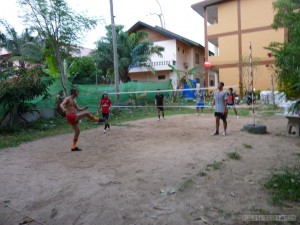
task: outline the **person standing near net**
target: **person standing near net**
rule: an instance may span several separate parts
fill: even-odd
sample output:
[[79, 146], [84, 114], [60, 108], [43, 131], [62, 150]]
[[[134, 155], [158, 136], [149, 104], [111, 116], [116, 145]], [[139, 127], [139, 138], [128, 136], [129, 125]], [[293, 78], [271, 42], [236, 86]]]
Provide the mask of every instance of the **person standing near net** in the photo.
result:
[[155, 105], [157, 108], [158, 118], [158, 122], [160, 119], [160, 113], [162, 113], [163, 120], [164, 118], [165, 120], [164, 113], [164, 95], [160, 93], [160, 89], [157, 89], [157, 94], [155, 96]]
[[227, 100], [227, 110], [226, 115], [228, 115], [228, 110], [229, 108], [233, 108], [234, 112], [236, 116], [236, 118], [240, 118], [239, 117], [237, 113], [237, 111], [235, 107], [235, 99], [236, 95], [234, 91], [233, 93], [233, 88], [229, 88], [229, 90]]
[[212, 106], [211, 111], [214, 106], [215, 106], [215, 110], [216, 126], [216, 131], [211, 135], [217, 135], [219, 134], [220, 118], [223, 122], [223, 126], [224, 130], [223, 136], [226, 136], [227, 134], [226, 129], [227, 131], [227, 122], [226, 118], [227, 106], [227, 92], [226, 92], [223, 90], [224, 84], [223, 82], [219, 82], [218, 85], [218, 92], [217, 90], [214, 94]]
[[203, 116], [204, 109], [205, 99], [204, 93], [200, 90], [197, 90], [197, 93], [195, 94], [196, 100], [196, 104], [197, 116], [199, 116], [199, 108], [201, 108], [201, 112]]
[[98, 112], [101, 107], [102, 109], [102, 113], [103, 119], [105, 123], [104, 130], [103, 132], [105, 133], [110, 129], [109, 120], [110, 109], [111, 105], [111, 101], [106, 92], [104, 92], [100, 101], [100, 104], [98, 106]]
[[77, 147], [77, 142], [79, 137], [80, 131], [78, 123], [82, 118], [87, 117], [92, 120], [96, 122], [101, 122], [101, 119], [92, 115], [88, 112], [86, 112], [76, 113], [76, 109], [78, 111], [82, 111], [86, 110], [89, 106], [85, 106], [81, 108], [78, 105], [75, 99], [75, 98], [79, 96], [79, 91], [76, 89], [71, 89], [70, 93], [72, 94], [68, 97], [66, 97], [60, 105], [61, 110], [66, 114], [66, 119], [71, 125], [73, 127], [74, 133], [73, 141], [71, 151], [81, 151], [81, 149]]

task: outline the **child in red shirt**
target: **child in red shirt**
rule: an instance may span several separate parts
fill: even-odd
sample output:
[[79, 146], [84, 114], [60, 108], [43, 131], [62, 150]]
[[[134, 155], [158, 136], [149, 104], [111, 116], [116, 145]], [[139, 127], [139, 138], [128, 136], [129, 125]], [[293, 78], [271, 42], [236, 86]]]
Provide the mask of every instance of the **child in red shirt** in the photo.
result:
[[109, 121], [109, 117], [111, 102], [110, 98], [109, 98], [107, 93], [105, 92], [104, 92], [100, 101], [100, 104], [98, 106], [98, 112], [101, 107], [102, 109], [102, 113], [103, 119], [105, 122], [104, 133], [106, 133], [106, 131], [110, 129]]

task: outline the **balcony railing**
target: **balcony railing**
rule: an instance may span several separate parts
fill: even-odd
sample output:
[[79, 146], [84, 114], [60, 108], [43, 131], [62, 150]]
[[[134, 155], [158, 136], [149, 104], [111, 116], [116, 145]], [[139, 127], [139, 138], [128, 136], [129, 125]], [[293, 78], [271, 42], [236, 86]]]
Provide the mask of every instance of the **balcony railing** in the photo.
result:
[[129, 65], [129, 69], [131, 69], [143, 67], [159, 67], [164, 66], [164, 67], [169, 65], [170, 64], [174, 66], [176, 65], [176, 61], [166, 60], [168, 61], [163, 61], [147, 62], [139, 62], [134, 64], [130, 66]]

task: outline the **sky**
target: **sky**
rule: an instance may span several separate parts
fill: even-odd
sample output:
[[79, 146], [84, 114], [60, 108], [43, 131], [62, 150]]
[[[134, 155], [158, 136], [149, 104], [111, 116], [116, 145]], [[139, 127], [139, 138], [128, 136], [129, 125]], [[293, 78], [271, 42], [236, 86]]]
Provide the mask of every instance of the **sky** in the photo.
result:
[[[194, 11], [191, 7], [192, 4], [199, 2], [198, 0], [159, 0], [165, 21], [165, 28], [170, 31], [204, 45], [204, 27], [203, 18]], [[141, 21], [152, 26], [161, 26], [159, 16], [154, 14], [160, 14], [160, 8], [156, 0], [113, 0], [115, 20], [115, 24], [124, 25], [125, 32], [137, 22]], [[105, 35], [105, 25], [109, 25], [111, 23], [110, 14], [110, 7], [109, 0], [66, 0], [70, 8], [80, 13], [83, 13], [90, 17], [94, 17], [101, 21], [95, 29], [87, 33], [82, 42], [82, 47], [95, 48], [95, 42]], [[23, 13], [15, 0], [1, 0], [2, 6], [4, 5], [5, 9], [2, 8], [0, 18], [4, 19], [20, 33], [22, 32], [25, 27], [20, 17], [19, 16]]]

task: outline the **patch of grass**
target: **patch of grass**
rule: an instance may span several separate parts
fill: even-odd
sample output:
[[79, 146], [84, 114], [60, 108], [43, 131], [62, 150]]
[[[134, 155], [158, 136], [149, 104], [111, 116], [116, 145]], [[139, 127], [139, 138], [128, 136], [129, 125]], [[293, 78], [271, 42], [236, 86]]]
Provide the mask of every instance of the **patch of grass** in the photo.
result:
[[226, 153], [229, 158], [234, 160], [238, 160], [242, 158], [241, 157], [239, 153], [237, 152], [229, 152], [227, 153]]
[[275, 111], [271, 110], [273, 111], [260, 111], [261, 116], [265, 119], [269, 118], [271, 116], [275, 115]]
[[243, 146], [248, 149], [252, 149], [253, 148], [252, 145], [245, 143], [243, 143]]
[[184, 182], [180, 184], [180, 186], [178, 190], [182, 192], [193, 184], [193, 182], [192, 178], [190, 178], [184, 181]]
[[299, 158], [300, 157], [300, 153], [295, 153], [295, 156], [296, 154]]
[[[132, 121], [144, 119], [149, 118], [153, 118], [157, 117], [157, 113], [155, 108], [151, 107], [147, 108], [139, 108], [133, 109], [129, 108], [120, 110], [114, 110], [112, 111], [110, 116], [111, 124], [113, 125], [117, 125], [124, 122], [128, 121]], [[195, 113], [195, 109], [185, 108], [165, 108], [165, 114], [166, 118], [169, 116], [181, 114], [190, 114]]]
[[289, 201], [300, 202], [300, 168], [298, 167], [299, 168], [293, 167], [295, 168], [285, 167], [282, 172], [272, 173], [271, 177], [267, 183], [266, 182], [265, 187], [271, 191], [271, 198], [273, 203], [276, 204], [281, 204], [285, 201]]
[[[28, 124], [24, 124], [15, 129], [0, 129], [0, 149], [17, 146], [22, 143], [36, 140], [41, 138], [63, 134], [68, 133], [72, 133], [73, 131], [72, 127], [66, 122], [65, 118], [52, 118], [50, 119], [40, 119], [34, 122]], [[127, 121], [131, 121], [143, 119], [148, 118], [154, 118], [157, 116], [156, 109], [152, 107], [147, 108], [125, 108], [121, 110], [112, 110], [111, 115], [111, 125], [119, 125]], [[183, 114], [195, 114], [195, 107], [189, 108], [169, 108], [165, 107], [165, 113], [166, 117], [174, 115]], [[82, 131], [98, 127], [94, 122], [90, 121], [84, 118], [80, 124], [81, 131]], [[247, 116], [249, 112], [249, 109], [238, 108], [238, 112], [240, 116]], [[193, 105], [189, 102], [182, 102], [177, 106], [186, 105]], [[204, 110], [206, 114], [209, 113], [213, 116], [208, 110]], [[233, 110], [230, 111], [233, 113]]]
[[[25, 123], [14, 129], [0, 129], [0, 149], [11, 147], [15, 147], [21, 144], [21, 143], [33, 141], [41, 138], [63, 134], [68, 133], [72, 133], [73, 131], [72, 127], [66, 122], [65, 118], [51, 118], [49, 119], [40, 119], [34, 122], [30, 123]], [[111, 125], [122, 125], [123, 122], [136, 120], [148, 118], [153, 118], [157, 116], [156, 110], [154, 108], [144, 109], [125, 109], [117, 111], [118, 110], [112, 110], [111, 115]], [[195, 109], [183, 108], [178, 109], [176, 108], [166, 108], [165, 113], [167, 117], [172, 115], [183, 114], [190, 114], [195, 112]], [[92, 129], [98, 127], [95, 122], [91, 121], [87, 119], [84, 119], [79, 123], [81, 131]]]
[[[60, 135], [61, 134], [73, 132], [72, 127], [66, 122], [65, 118], [53, 118], [51, 119], [40, 119], [32, 123], [24, 124], [20, 125], [17, 129], [0, 129], [0, 149], [10, 147], [14, 147], [19, 145], [22, 143], [36, 140], [42, 138], [50, 136]], [[81, 120], [80, 125], [81, 130], [85, 130], [98, 127], [93, 121], [87, 120]]]
[[223, 167], [223, 162], [218, 162], [214, 161], [213, 163], [207, 165], [206, 170], [210, 170], [211, 167], [214, 171], [215, 170], [221, 169], [222, 165]]

